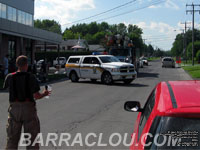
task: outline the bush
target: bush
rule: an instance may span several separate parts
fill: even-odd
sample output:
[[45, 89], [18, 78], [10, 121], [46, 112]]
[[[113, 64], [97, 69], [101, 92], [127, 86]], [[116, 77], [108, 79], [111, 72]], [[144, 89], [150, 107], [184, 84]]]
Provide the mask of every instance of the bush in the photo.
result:
[[200, 60], [200, 50], [198, 50], [198, 52], [196, 54], [196, 60], [199, 61], [200, 61], [199, 58]]
[[[190, 43], [187, 48], [187, 57], [190, 59], [192, 59], [192, 43]], [[200, 41], [196, 41], [195, 43], [194, 41], [194, 57], [195, 57], [197, 52], [200, 48]]]

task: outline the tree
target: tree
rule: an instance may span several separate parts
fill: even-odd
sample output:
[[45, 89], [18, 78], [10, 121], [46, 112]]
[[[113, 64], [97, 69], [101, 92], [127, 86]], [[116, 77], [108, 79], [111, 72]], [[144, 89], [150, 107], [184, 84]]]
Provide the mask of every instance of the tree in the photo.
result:
[[[184, 54], [183, 42], [184, 36], [182, 32], [180, 35], [179, 33], [176, 37], [172, 47], [171, 52], [173, 56], [183, 56]], [[186, 45], [189, 45], [192, 41], [192, 30], [188, 30], [185, 34], [186, 38]], [[196, 29], [194, 31], [194, 40], [196, 41], [200, 41], [200, 31]]]
[[[200, 41], [196, 41], [195, 43], [194, 41], [194, 57], [195, 57], [198, 50], [200, 50]], [[190, 43], [187, 48], [187, 57], [190, 59], [192, 59], [192, 43]]]
[[70, 30], [65, 30], [63, 34], [63, 39], [74, 39], [75, 37], [74, 33]]
[[61, 29], [61, 25], [57, 22], [53, 20], [47, 20], [49, 19], [44, 20], [40, 20], [38, 19], [34, 21], [34, 25], [37, 29], [38, 28], [49, 31], [59, 34], [63, 33], [62, 32]]
[[127, 28], [125, 24], [123, 23], [121, 23], [117, 25], [117, 30], [118, 34], [122, 35], [126, 35], [127, 33]]
[[148, 48], [148, 52], [150, 56], [152, 56], [154, 52], [154, 49], [152, 45], [150, 44], [149, 43], [147, 50]]

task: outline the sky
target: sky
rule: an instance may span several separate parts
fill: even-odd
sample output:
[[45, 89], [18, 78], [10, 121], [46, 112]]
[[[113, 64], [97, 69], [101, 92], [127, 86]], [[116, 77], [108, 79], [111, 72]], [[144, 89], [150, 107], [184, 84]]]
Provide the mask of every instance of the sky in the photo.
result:
[[[116, 24], [123, 23], [128, 26], [129, 24], [138, 25], [143, 31], [142, 37], [147, 45], [150, 44], [154, 46], [154, 48], [159, 48], [166, 51], [171, 49], [172, 45], [177, 34], [182, 33], [185, 26], [183, 23], [188, 22], [187, 26], [187, 30], [192, 27], [192, 15], [190, 12], [186, 13], [186, 10], [193, 10], [190, 6], [186, 7], [186, 4], [200, 4], [200, 0], [35, 0], [35, 12], [34, 19], [47, 19], [54, 20], [60, 23], [63, 31], [71, 26], [77, 23], [89, 23], [95, 21], [98, 23], [100, 23], [104, 21], [110, 24]], [[197, 11], [195, 14], [195, 28], [200, 29], [200, 15]], [[200, 10], [200, 6], [196, 6], [195, 9]]]

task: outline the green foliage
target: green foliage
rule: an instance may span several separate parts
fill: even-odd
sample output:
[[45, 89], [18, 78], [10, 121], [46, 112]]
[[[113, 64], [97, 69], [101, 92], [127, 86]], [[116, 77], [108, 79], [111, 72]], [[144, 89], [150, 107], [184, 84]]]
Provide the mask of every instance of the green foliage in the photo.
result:
[[89, 43], [87, 44], [99, 44], [103, 45], [106, 49], [110, 47], [107, 46], [106, 36], [113, 36], [119, 34], [123, 36], [123, 35], [129, 37], [130, 40], [132, 40], [134, 47], [135, 48], [139, 51], [140, 55], [151, 56], [154, 54], [154, 49], [152, 45], [147, 45], [143, 42], [142, 37], [143, 32], [141, 28], [140, 28], [136, 25], [131, 25], [131, 24], [127, 27], [124, 23], [114, 24], [111, 25], [106, 22], [99, 23], [93, 22], [92, 22], [88, 24], [82, 23], [84, 24], [78, 24], [74, 25], [69, 28], [66, 28], [66, 29], [63, 34], [63, 38], [66, 39], [78, 39], [79, 35], [83, 39], [87, 39], [85, 40]]
[[[184, 40], [183, 42], [184, 36], [182, 32], [181, 34], [179, 34], [177, 35], [172, 47], [171, 52], [173, 56], [184, 56], [184, 51], [183, 44]], [[192, 30], [188, 30], [185, 34], [186, 42], [186, 47], [188, 47], [188, 46], [192, 41]], [[200, 31], [196, 29], [194, 31], [194, 37], [195, 41], [200, 41]]]
[[74, 39], [75, 37], [74, 33], [70, 30], [65, 30], [63, 34], [63, 39]]
[[198, 50], [196, 54], [196, 60], [199, 61], [200, 61], [200, 50]]
[[[192, 59], [192, 43], [190, 43], [187, 48], [187, 57], [190, 59]], [[200, 41], [196, 41], [195, 43], [194, 41], [194, 55], [195, 57], [197, 52], [200, 48]]]
[[49, 31], [56, 33], [61, 34], [62, 30], [61, 32], [61, 25], [57, 22], [53, 20], [47, 20], [49, 19], [44, 20], [40, 20], [38, 19], [34, 21], [34, 25], [37, 29], [38, 28]]

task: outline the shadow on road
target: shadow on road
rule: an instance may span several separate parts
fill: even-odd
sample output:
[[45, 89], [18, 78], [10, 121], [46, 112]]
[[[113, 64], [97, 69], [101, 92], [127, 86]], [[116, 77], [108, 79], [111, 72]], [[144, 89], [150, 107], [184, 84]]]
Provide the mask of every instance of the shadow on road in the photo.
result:
[[157, 78], [159, 77], [159, 74], [157, 73], [150, 73], [144, 72], [140, 72], [137, 77], [140, 78], [150, 77]]
[[[134, 84], [134, 80], [131, 84], [125, 84], [122, 82], [115, 82], [111, 85], [107, 85], [110, 86], [114, 86], [129, 87], [146, 87], [150, 85], [141, 84], [135, 83]], [[77, 83], [86, 84], [93, 84], [107, 86], [99, 81], [95, 82], [89, 81], [85, 80], [87, 81], [80, 81]]]

